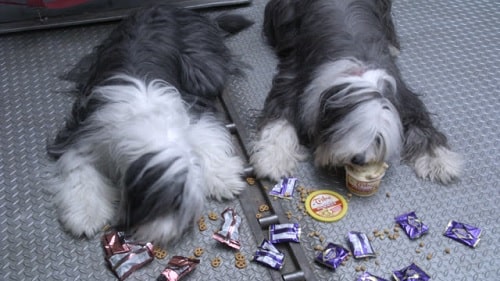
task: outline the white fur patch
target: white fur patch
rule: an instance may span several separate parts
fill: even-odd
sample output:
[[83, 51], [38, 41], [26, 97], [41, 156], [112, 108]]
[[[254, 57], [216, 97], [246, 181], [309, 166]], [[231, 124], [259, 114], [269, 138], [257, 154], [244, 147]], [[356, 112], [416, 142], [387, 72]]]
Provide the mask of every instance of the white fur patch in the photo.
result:
[[307, 157], [300, 145], [295, 129], [287, 120], [279, 119], [270, 122], [264, 126], [260, 133], [257, 141], [253, 143], [250, 161], [254, 168], [256, 175], [261, 178], [267, 177], [273, 180], [278, 180], [285, 176], [291, 176], [295, 170], [298, 162], [306, 159]]
[[451, 183], [459, 177], [462, 169], [463, 162], [460, 155], [444, 147], [437, 147], [431, 153], [427, 153], [415, 159], [415, 162], [413, 163], [416, 174], [420, 177], [445, 184]]
[[90, 237], [102, 229], [103, 226], [112, 221], [115, 215], [115, 202], [119, 195], [119, 191], [112, 185], [108, 178], [102, 175], [94, 166], [91, 159], [82, 151], [70, 150], [63, 155], [53, 166], [54, 170], [57, 174], [50, 181], [50, 190], [54, 195], [53, 201], [57, 208], [60, 221], [64, 228], [77, 237], [83, 235]]
[[242, 173], [244, 168], [242, 159], [235, 153], [230, 134], [226, 128], [211, 116], [205, 115], [201, 119], [191, 126], [188, 136], [188, 138], [196, 153], [200, 157], [204, 175], [204, 183], [206, 195], [214, 198], [218, 200], [227, 199], [232, 199], [243, 190], [246, 184], [242, 179]]

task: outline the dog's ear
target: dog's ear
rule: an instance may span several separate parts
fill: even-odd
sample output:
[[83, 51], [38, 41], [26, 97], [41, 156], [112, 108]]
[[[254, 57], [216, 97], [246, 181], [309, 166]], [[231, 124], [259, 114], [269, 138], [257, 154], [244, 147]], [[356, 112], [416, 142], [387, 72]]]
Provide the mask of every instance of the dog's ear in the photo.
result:
[[299, 5], [302, 0], [271, 0], [266, 6], [264, 16], [263, 33], [268, 43], [271, 47], [275, 48], [279, 45], [281, 49], [276, 51], [280, 54], [289, 49], [286, 47], [282, 47], [286, 41], [292, 47], [297, 34], [297, 30], [300, 23], [297, 11]]

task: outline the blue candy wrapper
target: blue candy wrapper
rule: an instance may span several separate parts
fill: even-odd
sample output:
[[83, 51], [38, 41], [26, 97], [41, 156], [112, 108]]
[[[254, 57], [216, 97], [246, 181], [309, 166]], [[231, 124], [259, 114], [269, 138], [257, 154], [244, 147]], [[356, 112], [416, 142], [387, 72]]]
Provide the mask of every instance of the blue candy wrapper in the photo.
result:
[[420, 237], [428, 232], [428, 226], [423, 223], [416, 215], [414, 211], [409, 213], [405, 214], [399, 216], [395, 218], [396, 222], [401, 226], [410, 239], [416, 239]]
[[481, 231], [482, 230], [474, 226], [462, 223], [455, 221], [450, 221], [447, 226], [443, 235], [466, 245], [472, 248], [475, 248], [480, 240]]
[[393, 272], [393, 276], [396, 281], [427, 281], [431, 279], [431, 277], [414, 263], [411, 264], [411, 265], [401, 270]]
[[289, 177], [291, 178], [284, 178], [279, 181], [272, 189], [269, 193], [269, 195], [283, 198], [287, 198], [292, 197], [295, 190], [296, 185], [298, 181], [297, 178]]
[[352, 231], [348, 233], [347, 237], [353, 256], [356, 258], [377, 257], [366, 234], [359, 232]]
[[284, 263], [284, 254], [279, 251], [274, 245], [265, 239], [258, 248], [254, 255], [252, 260], [259, 263], [274, 269], [278, 270], [282, 268]]
[[315, 261], [327, 267], [334, 269], [336, 269], [348, 255], [349, 251], [343, 247], [339, 245], [332, 243], [328, 243], [328, 244], [324, 249], [324, 250], [317, 255], [315, 259]]
[[298, 223], [288, 223], [286, 224], [275, 224], [269, 226], [269, 241], [272, 243], [277, 243], [294, 242], [298, 243], [300, 241], [301, 229]]

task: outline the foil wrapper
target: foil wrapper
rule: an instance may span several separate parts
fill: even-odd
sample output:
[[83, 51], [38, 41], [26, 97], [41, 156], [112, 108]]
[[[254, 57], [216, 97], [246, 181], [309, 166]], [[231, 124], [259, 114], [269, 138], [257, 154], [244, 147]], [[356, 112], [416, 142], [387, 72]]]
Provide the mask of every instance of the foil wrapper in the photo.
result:
[[269, 193], [269, 195], [284, 198], [292, 197], [294, 193], [296, 185], [298, 182], [297, 178], [289, 177], [291, 178], [284, 178], [279, 181], [272, 189]]
[[221, 228], [218, 232], [214, 233], [212, 237], [216, 240], [229, 246], [235, 249], [240, 249], [241, 245], [239, 239], [239, 227], [242, 221], [241, 217], [236, 214], [235, 210], [231, 208], [227, 208], [227, 209], [223, 211], [221, 215], [224, 220], [224, 222]]
[[464, 244], [472, 248], [475, 248], [480, 240], [481, 233], [481, 229], [471, 225], [458, 222], [451, 220], [448, 224], [443, 235]]
[[393, 272], [393, 276], [396, 281], [427, 281], [431, 279], [431, 277], [414, 263], [412, 263], [412, 264], [405, 268], [401, 270]]
[[130, 251], [130, 248], [125, 237], [126, 236], [124, 232], [114, 231], [113, 231], [105, 233], [102, 237], [102, 242], [105, 252], [106, 257], [116, 254], [126, 253]]
[[279, 270], [283, 267], [285, 257], [283, 253], [278, 250], [273, 244], [266, 240], [264, 240], [258, 248], [254, 254], [252, 260], [259, 263], [271, 268]]
[[388, 281], [388, 280], [374, 275], [368, 272], [364, 272], [355, 280], [358, 281]]
[[410, 239], [416, 239], [420, 237], [428, 232], [428, 226], [423, 223], [416, 215], [414, 211], [409, 213], [405, 214], [399, 216], [395, 218], [396, 222], [401, 226]]
[[352, 253], [355, 258], [377, 257], [376, 256], [375, 251], [374, 251], [370, 242], [366, 234], [359, 232], [352, 231], [348, 233], [347, 238]]
[[153, 245], [150, 243], [135, 242], [127, 239], [123, 232], [112, 231], [103, 235], [102, 242], [105, 253], [105, 259], [109, 267], [118, 278], [120, 280], [124, 280], [134, 272], [151, 262], [154, 258], [153, 251]]
[[332, 243], [328, 243], [328, 245], [316, 256], [315, 261], [320, 264], [330, 268], [335, 269], [340, 266], [341, 263], [345, 260], [348, 255], [349, 251], [343, 247], [339, 245]]
[[296, 243], [300, 242], [301, 229], [298, 223], [289, 223], [285, 224], [275, 224], [269, 226], [269, 242], [273, 243], [297, 242]]
[[181, 256], [173, 256], [171, 260], [168, 263], [166, 267], [155, 281], [177, 281], [195, 269], [200, 262], [200, 260], [198, 259], [189, 258]]

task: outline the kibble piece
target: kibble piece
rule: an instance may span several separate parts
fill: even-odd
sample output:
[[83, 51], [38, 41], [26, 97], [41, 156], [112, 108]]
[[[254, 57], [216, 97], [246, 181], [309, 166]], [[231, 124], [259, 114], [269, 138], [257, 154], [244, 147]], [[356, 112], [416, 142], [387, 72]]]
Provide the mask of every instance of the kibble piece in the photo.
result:
[[218, 219], [218, 215], [214, 212], [210, 212], [208, 215], [208, 218], [211, 220], [216, 220]]
[[259, 206], [259, 210], [260, 212], [264, 212], [269, 211], [270, 208], [269, 207], [267, 204], [263, 204]]
[[446, 254], [450, 254], [451, 253], [451, 249], [449, 248], [445, 248], [445, 250], [444, 250]]
[[240, 252], [236, 252], [238, 253], [235, 253], [235, 260], [238, 261], [243, 261], [245, 260], [245, 256]]
[[255, 183], [255, 178], [249, 177], [247, 177], [246, 180], [249, 185], [254, 185]]
[[421, 248], [425, 246], [424, 242], [420, 242], [419, 245]]
[[366, 271], [366, 266], [362, 265], [360, 267], [361, 272], [362, 271]]
[[196, 257], [198, 257], [202, 256], [204, 251], [203, 248], [199, 247], [197, 248], [195, 248], [194, 252], [193, 252]]
[[220, 257], [216, 257], [212, 259], [211, 262], [212, 267], [219, 267], [222, 263], [222, 259]]
[[322, 251], [325, 249], [320, 245], [316, 245], [315, 247], [314, 245], [314, 250], [318, 251]]
[[417, 248], [415, 251], [417, 253], [421, 253], [421, 250]]
[[262, 214], [261, 213], [257, 213], [256, 216], [257, 220], [258, 219], [262, 218]]
[[246, 260], [238, 260], [235, 262], [235, 266], [239, 269], [242, 269], [246, 267], [247, 265]]

